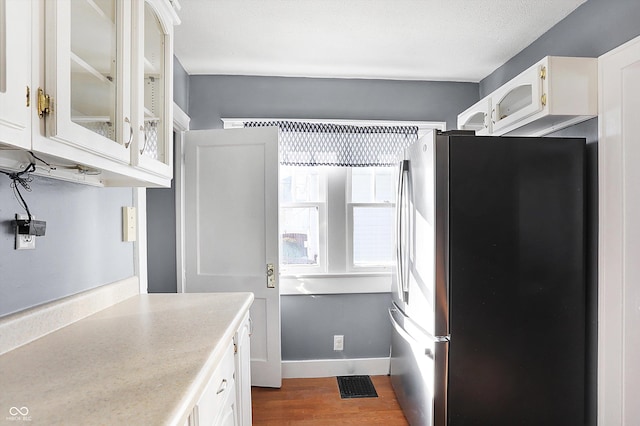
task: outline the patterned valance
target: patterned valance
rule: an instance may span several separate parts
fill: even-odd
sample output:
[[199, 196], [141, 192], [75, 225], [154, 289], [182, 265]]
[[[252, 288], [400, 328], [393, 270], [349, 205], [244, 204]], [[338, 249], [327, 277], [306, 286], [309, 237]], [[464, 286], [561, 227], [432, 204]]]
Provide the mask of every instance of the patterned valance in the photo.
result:
[[281, 164], [301, 166], [317, 166], [321, 165], [362, 167], [367, 166], [390, 166], [395, 164], [400, 153], [418, 138], [418, 126], [362, 126], [286, 121], [270, 121], [268, 122], [245, 122], [244, 127], [278, 127], [280, 132], [280, 152]]

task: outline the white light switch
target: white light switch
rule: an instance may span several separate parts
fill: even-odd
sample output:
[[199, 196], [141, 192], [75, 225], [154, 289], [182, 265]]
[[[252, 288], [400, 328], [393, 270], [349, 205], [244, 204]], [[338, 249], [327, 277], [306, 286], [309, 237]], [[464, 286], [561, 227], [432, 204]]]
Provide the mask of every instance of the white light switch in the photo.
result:
[[127, 242], [131, 242], [136, 241], [137, 226], [136, 225], [136, 207], [130, 207], [126, 206], [122, 208], [123, 210], [123, 241]]

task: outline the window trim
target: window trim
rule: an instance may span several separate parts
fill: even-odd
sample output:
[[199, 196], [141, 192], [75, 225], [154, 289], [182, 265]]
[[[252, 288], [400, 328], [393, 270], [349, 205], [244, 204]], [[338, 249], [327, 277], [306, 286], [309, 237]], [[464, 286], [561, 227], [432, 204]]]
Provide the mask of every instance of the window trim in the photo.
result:
[[299, 119], [277, 118], [221, 118], [223, 125], [223, 129], [244, 128], [244, 122], [250, 121], [255, 122], [285, 121], [298, 122], [320, 123], [346, 125], [361, 126], [414, 126], [418, 127], [418, 138], [420, 138], [433, 129], [444, 131], [446, 130], [446, 122], [442, 121], [424, 121], [366, 120], [338, 119]]

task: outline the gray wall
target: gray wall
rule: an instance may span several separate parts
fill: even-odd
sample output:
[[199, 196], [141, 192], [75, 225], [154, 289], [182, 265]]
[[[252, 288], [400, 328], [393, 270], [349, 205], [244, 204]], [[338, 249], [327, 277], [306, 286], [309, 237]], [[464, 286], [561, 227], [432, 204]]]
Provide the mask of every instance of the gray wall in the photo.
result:
[[[389, 357], [390, 341], [379, 336], [391, 336], [391, 325], [386, 312], [391, 303], [391, 295], [387, 294], [358, 294], [302, 296], [281, 296], [282, 350], [282, 358], [289, 360], [306, 360], [340, 358], [349, 359], [363, 357]], [[333, 352], [333, 335], [345, 335], [344, 351]]]
[[173, 100], [185, 113], [188, 109], [189, 87], [189, 76], [184, 69], [178, 59], [174, 55], [173, 64], [173, 70], [174, 74], [173, 79]]
[[[190, 76], [189, 112], [192, 129], [222, 128], [221, 117], [263, 117], [286, 118], [409, 120], [446, 121], [448, 128], [455, 128], [457, 114], [478, 99], [478, 85], [471, 83], [364, 80], [224, 76], [197, 76]], [[391, 332], [386, 310], [390, 303], [390, 294], [354, 294], [350, 295], [306, 295], [282, 296], [282, 355], [284, 360], [381, 357], [388, 356]], [[333, 352], [333, 334], [345, 335], [345, 351]]]
[[11, 222], [17, 213], [25, 213], [16, 200], [8, 177], [0, 173], [0, 316], [4, 315], [129, 277], [134, 275], [133, 254], [133, 243], [122, 242], [122, 207], [134, 205], [131, 188], [100, 188], [37, 177], [31, 183], [31, 192], [21, 191], [33, 215], [47, 223], [46, 236], [37, 237], [35, 250], [14, 250], [14, 234]]
[[[176, 242], [175, 237], [176, 227], [175, 204], [175, 193], [174, 180], [172, 180], [171, 188], [150, 188], [146, 190], [147, 200], [147, 249], [148, 293], [177, 293], [176, 269]], [[187, 112], [189, 95], [189, 76], [184, 69], [178, 59], [174, 55], [173, 66], [174, 75], [173, 86], [173, 92], [174, 101], [183, 111]], [[174, 160], [179, 158], [174, 149]]]
[[245, 117], [340, 119], [403, 120], [447, 121], [447, 128], [453, 129], [456, 125], [457, 114], [478, 98], [478, 85], [470, 83], [432, 82], [377, 80], [290, 78], [276, 77], [208, 76], [196, 75], [190, 77], [189, 113], [192, 129], [222, 128], [221, 118]]
[[170, 188], [150, 188], [146, 189], [147, 203], [147, 245], [148, 293], [177, 293], [176, 239], [175, 193], [174, 178]]

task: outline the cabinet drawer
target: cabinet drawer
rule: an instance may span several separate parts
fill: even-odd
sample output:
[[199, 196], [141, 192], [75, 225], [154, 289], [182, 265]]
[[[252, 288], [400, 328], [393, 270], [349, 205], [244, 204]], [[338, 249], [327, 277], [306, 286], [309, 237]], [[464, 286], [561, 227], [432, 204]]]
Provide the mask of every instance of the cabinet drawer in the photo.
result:
[[199, 426], [212, 425], [215, 423], [217, 418], [224, 410], [226, 404], [228, 404], [228, 398], [231, 397], [235, 400], [235, 395], [228, 395], [235, 392], [234, 363], [234, 355], [233, 344], [230, 343], [220, 363], [214, 372], [197, 404], [197, 412], [198, 422]]

